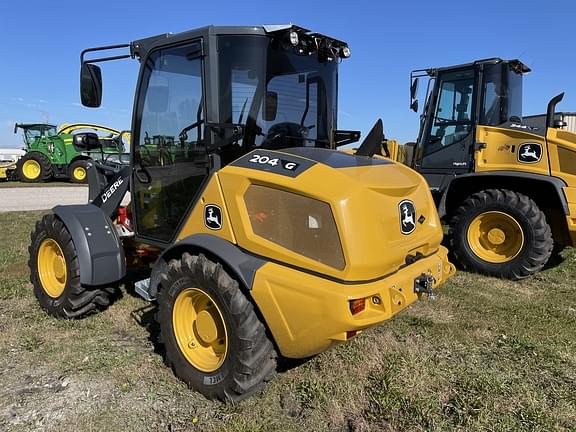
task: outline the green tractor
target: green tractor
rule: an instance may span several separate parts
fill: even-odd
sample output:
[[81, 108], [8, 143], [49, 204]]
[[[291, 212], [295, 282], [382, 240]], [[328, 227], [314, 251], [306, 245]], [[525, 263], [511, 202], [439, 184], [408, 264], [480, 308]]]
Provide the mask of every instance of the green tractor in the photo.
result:
[[[14, 134], [22, 128], [26, 154], [19, 159], [16, 166], [15, 178], [27, 183], [44, 182], [65, 177], [74, 183], [87, 183], [87, 168], [91, 160], [96, 159], [100, 160], [111, 154], [117, 154], [119, 150], [123, 151], [123, 145], [120, 131], [103, 126], [88, 124], [65, 124], [59, 127], [49, 124], [25, 124], [15, 123]], [[98, 152], [88, 152], [75, 144], [74, 139], [78, 132], [86, 130], [96, 131], [100, 133], [99, 138], [102, 145]]]

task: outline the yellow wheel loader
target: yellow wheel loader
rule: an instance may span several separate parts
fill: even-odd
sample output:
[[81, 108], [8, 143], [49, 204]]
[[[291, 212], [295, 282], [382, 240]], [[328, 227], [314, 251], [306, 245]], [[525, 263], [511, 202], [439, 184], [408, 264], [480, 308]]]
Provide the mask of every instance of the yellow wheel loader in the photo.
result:
[[442, 218], [449, 226], [450, 249], [456, 259], [464, 268], [493, 276], [514, 279], [522, 279], [542, 269], [555, 249], [576, 244], [576, 134], [561, 129], [565, 123], [555, 120], [555, 108], [564, 94], [554, 97], [548, 105], [546, 123], [539, 128], [522, 121], [522, 76], [531, 70], [520, 61], [493, 58], [455, 66], [413, 71], [411, 75], [411, 109], [418, 111], [417, 89], [419, 78], [427, 77], [426, 103], [421, 115], [420, 129], [417, 141], [401, 146], [393, 140], [384, 143], [384, 154], [410, 166], [422, 174], [428, 182]]
[[[183, 381], [209, 398], [236, 401], [252, 394], [274, 375], [277, 354], [291, 358], [307, 358], [354, 337], [363, 330], [387, 320], [422, 296], [429, 296], [455, 272], [441, 243], [443, 233], [433, 200], [423, 177], [399, 163], [337, 152], [336, 145], [357, 139], [357, 132], [336, 130], [338, 64], [351, 54], [346, 43], [293, 25], [245, 27], [207, 27], [182, 33], [160, 35], [127, 44], [87, 49], [82, 53], [81, 94], [84, 106], [99, 107], [102, 87], [101, 69], [94, 63], [128, 57], [137, 58], [142, 64], [134, 103], [131, 155], [112, 161], [96, 161], [89, 170], [90, 204], [56, 207], [37, 224], [30, 247], [31, 278], [39, 304], [53, 316], [76, 319], [108, 307], [129, 269], [145, 273], [135, 284], [135, 292], [155, 304], [166, 362]], [[75, 135], [75, 145], [91, 150], [101, 144], [95, 135], [88, 133]], [[94, 52], [127, 48], [129, 53], [93, 58]], [[363, 147], [382, 144], [381, 129], [363, 142]], [[128, 190], [132, 200], [128, 208], [119, 205]]]

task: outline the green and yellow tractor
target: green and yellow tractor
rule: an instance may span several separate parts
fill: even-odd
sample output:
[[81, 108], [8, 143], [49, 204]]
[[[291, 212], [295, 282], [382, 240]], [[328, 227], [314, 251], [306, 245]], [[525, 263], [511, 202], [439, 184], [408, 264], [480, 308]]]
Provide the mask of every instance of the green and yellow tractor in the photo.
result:
[[[53, 179], [64, 178], [74, 183], [87, 183], [87, 168], [90, 161], [94, 159], [101, 159], [111, 154], [115, 154], [122, 150], [123, 145], [120, 139], [120, 132], [114, 129], [103, 126], [90, 124], [63, 124], [58, 129], [55, 125], [47, 124], [30, 124], [17, 123], [13, 129], [16, 134], [20, 128], [23, 132], [23, 136], [26, 152], [17, 162], [14, 177], [24, 182], [32, 183], [49, 181]], [[78, 148], [74, 143], [74, 135], [85, 131], [93, 131], [98, 132], [102, 145], [98, 151], [88, 151]]]

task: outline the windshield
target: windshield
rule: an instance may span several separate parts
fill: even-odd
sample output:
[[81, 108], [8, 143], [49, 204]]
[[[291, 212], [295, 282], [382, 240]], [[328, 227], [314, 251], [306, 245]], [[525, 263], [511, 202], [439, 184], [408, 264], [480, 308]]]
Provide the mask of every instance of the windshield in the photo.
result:
[[24, 142], [28, 143], [32, 142], [38, 138], [45, 136], [53, 136], [57, 135], [57, 130], [56, 126], [48, 126], [41, 125], [41, 126], [24, 129]]
[[511, 71], [507, 63], [501, 63], [494, 65], [487, 65], [484, 72], [483, 105], [480, 120], [480, 124], [485, 125], [498, 126], [510, 121], [512, 117], [522, 118], [522, 75]]
[[278, 40], [266, 36], [219, 36], [220, 123], [237, 123], [245, 125], [245, 133], [241, 144], [246, 152], [255, 147], [276, 149], [280, 148], [309, 146], [316, 147], [332, 147], [333, 143], [332, 131], [336, 128], [337, 96], [337, 62], [320, 63], [316, 55], [297, 55], [292, 46], [287, 46]]

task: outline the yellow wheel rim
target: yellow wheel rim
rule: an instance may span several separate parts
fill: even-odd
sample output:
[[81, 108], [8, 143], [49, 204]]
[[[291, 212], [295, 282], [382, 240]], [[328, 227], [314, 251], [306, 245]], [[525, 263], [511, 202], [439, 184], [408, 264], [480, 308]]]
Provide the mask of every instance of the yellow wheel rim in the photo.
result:
[[57, 242], [51, 238], [47, 238], [41, 242], [38, 252], [37, 266], [41, 284], [46, 294], [53, 298], [57, 298], [61, 296], [65, 288], [67, 280], [67, 267], [65, 258], [61, 248]]
[[35, 179], [39, 177], [41, 173], [41, 167], [39, 163], [37, 161], [33, 160], [28, 160], [23, 163], [22, 169], [23, 173], [26, 178], [31, 180]]
[[198, 370], [209, 373], [217, 370], [223, 363], [226, 357], [228, 344], [226, 328], [221, 311], [211, 297], [202, 290], [194, 288], [188, 288], [179, 293], [173, 306], [172, 320], [175, 337], [180, 350], [189, 363]]
[[524, 244], [524, 234], [520, 225], [516, 219], [510, 215], [499, 211], [488, 211], [476, 216], [471, 222], [467, 232], [467, 237], [468, 243], [474, 254], [486, 262], [498, 264], [508, 262], [515, 258], [520, 252]]
[[75, 167], [73, 171], [73, 178], [79, 181], [83, 181], [86, 177], [86, 171], [84, 167], [82, 167], [78, 166], [80, 167]]

